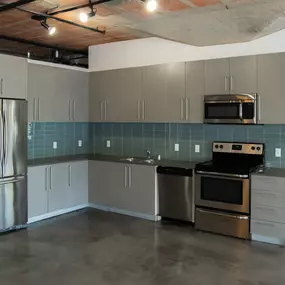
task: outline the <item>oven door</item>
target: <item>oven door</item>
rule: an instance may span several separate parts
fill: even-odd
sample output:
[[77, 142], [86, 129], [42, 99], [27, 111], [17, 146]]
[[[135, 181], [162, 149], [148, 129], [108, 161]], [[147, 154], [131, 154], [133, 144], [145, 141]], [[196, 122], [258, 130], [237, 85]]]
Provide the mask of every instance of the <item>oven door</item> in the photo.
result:
[[196, 206], [206, 207], [214, 209], [218, 209], [225, 210], [242, 213], [249, 214], [249, 178], [237, 177], [230, 177], [229, 174], [224, 174], [228, 176], [222, 176], [222, 174], [216, 174], [218, 175], [201, 173], [201, 170], [195, 177], [195, 202]]

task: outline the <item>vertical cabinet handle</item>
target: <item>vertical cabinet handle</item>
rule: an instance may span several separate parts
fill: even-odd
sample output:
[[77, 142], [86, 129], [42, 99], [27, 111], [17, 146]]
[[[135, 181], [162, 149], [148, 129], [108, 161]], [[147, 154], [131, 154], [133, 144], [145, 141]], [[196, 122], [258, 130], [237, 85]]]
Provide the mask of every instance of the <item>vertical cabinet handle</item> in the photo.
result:
[[233, 91], [234, 80], [233, 76], [230, 76], [230, 91]]
[[103, 103], [101, 100], [100, 105], [100, 120], [103, 121]]
[[45, 189], [46, 191], [48, 187], [47, 186], [47, 179], [48, 181], [47, 174], [48, 176], [47, 170], [49, 169], [45, 168]]
[[70, 188], [71, 184], [71, 165], [69, 165], [68, 168], [68, 185]]
[[185, 119], [188, 120], [189, 112], [189, 101], [187, 97], [185, 100], [185, 110], [186, 116], [185, 114]]
[[124, 169], [124, 187], [127, 188], [128, 186], [127, 182], [128, 178], [127, 175], [128, 177], [127, 166], [125, 166]]
[[2, 77], [1, 79], [1, 86], [0, 87], [1, 95], [3, 95], [3, 88], [4, 82]]
[[38, 98], [37, 101], [37, 109], [38, 113], [37, 118], [39, 122], [40, 120], [40, 98]]
[[145, 120], [145, 100], [142, 100], [142, 120]]
[[128, 167], [128, 188], [130, 189], [132, 185], [132, 171], [131, 167]]
[[71, 100], [69, 100], [69, 122], [71, 119]]
[[73, 114], [72, 118], [74, 122], [75, 120], [75, 113], [76, 109], [75, 100], [73, 100], [73, 109], [72, 116]]
[[36, 98], [33, 98], [33, 121], [37, 120], [36, 119], [36, 114], [35, 116], [36, 110]]
[[184, 120], [184, 100], [182, 97], [180, 100], [180, 119], [181, 121]]
[[104, 105], [105, 117], [105, 121], [107, 121], [107, 102], [106, 100]]
[[224, 86], [226, 93], [228, 90], [228, 78], [226, 75], [224, 78]]
[[49, 188], [51, 191], [52, 187], [52, 167], [50, 167], [49, 170]]
[[139, 122], [141, 118], [141, 116], [140, 112], [141, 114], [140, 109], [140, 100], [138, 100], [137, 105], [137, 116]]

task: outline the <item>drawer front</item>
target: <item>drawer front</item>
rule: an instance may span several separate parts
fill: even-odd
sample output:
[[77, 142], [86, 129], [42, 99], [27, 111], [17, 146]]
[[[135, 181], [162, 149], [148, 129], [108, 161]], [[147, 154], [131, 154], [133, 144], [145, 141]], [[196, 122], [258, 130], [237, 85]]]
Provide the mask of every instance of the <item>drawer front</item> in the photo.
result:
[[265, 191], [252, 189], [251, 200], [251, 204], [254, 205], [261, 205], [273, 207], [284, 207], [285, 209], [285, 193], [276, 193]]
[[251, 188], [253, 189], [267, 191], [277, 193], [285, 193], [285, 179], [283, 178], [278, 177], [258, 176], [254, 176], [253, 174], [251, 181]]
[[275, 222], [284, 223], [285, 225], [285, 208], [281, 208], [271, 207], [259, 205], [252, 205], [251, 212], [251, 217], [256, 220], [260, 220], [264, 221]]
[[270, 237], [281, 238], [285, 238], [285, 225], [280, 223], [275, 223], [271, 222], [259, 221], [251, 219], [251, 233]]

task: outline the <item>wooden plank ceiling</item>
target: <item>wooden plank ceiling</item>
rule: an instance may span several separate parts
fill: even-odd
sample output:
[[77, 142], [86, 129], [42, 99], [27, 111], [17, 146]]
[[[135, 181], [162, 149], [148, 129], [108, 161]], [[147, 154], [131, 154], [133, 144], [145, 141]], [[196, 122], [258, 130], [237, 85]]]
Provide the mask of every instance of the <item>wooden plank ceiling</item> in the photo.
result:
[[[130, 28], [134, 23], [147, 21], [180, 11], [200, 7], [217, 5], [221, 2], [217, 0], [160, 0], [158, 12], [152, 13], [147, 12], [143, 3], [138, 0], [114, 0], [114, 1], [96, 6], [97, 10], [96, 16], [90, 19], [86, 25], [94, 28], [99, 26], [107, 28], [105, 35], [73, 26], [50, 19], [46, 20], [49, 25], [56, 26], [57, 30], [55, 35], [49, 36], [46, 30], [36, 21], [31, 19], [31, 14], [26, 13], [15, 9], [0, 13], [0, 35], [15, 37], [56, 46], [77, 49], [87, 50], [88, 46], [147, 37], [152, 35]], [[88, 0], [40, 0], [20, 7], [44, 13], [48, 11], [52, 11], [61, 10], [76, 5], [88, 3]], [[61, 14], [56, 16], [58, 17], [81, 24], [78, 17], [80, 12], [90, 12], [88, 8], [83, 9]], [[10, 43], [6, 48], [16, 47], [17, 43]], [[0, 1], [3, 3], [12, 3], [13, 0]], [[4, 41], [0, 42], [0, 46], [5, 44]]]

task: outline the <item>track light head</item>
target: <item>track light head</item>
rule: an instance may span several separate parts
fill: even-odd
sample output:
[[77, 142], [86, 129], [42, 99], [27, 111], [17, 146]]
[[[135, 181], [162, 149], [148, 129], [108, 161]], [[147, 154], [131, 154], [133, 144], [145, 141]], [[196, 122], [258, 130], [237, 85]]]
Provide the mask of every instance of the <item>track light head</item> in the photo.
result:
[[42, 21], [41, 20], [41, 25], [46, 29], [48, 30], [48, 33], [50, 36], [55, 34], [56, 30], [56, 27], [49, 26], [46, 22], [46, 20]]
[[79, 15], [80, 21], [84, 23], [86, 23], [87, 22], [89, 18], [94, 17], [96, 14], [96, 8], [94, 12], [94, 9], [91, 5], [90, 7], [91, 11], [88, 13], [81, 12]]

